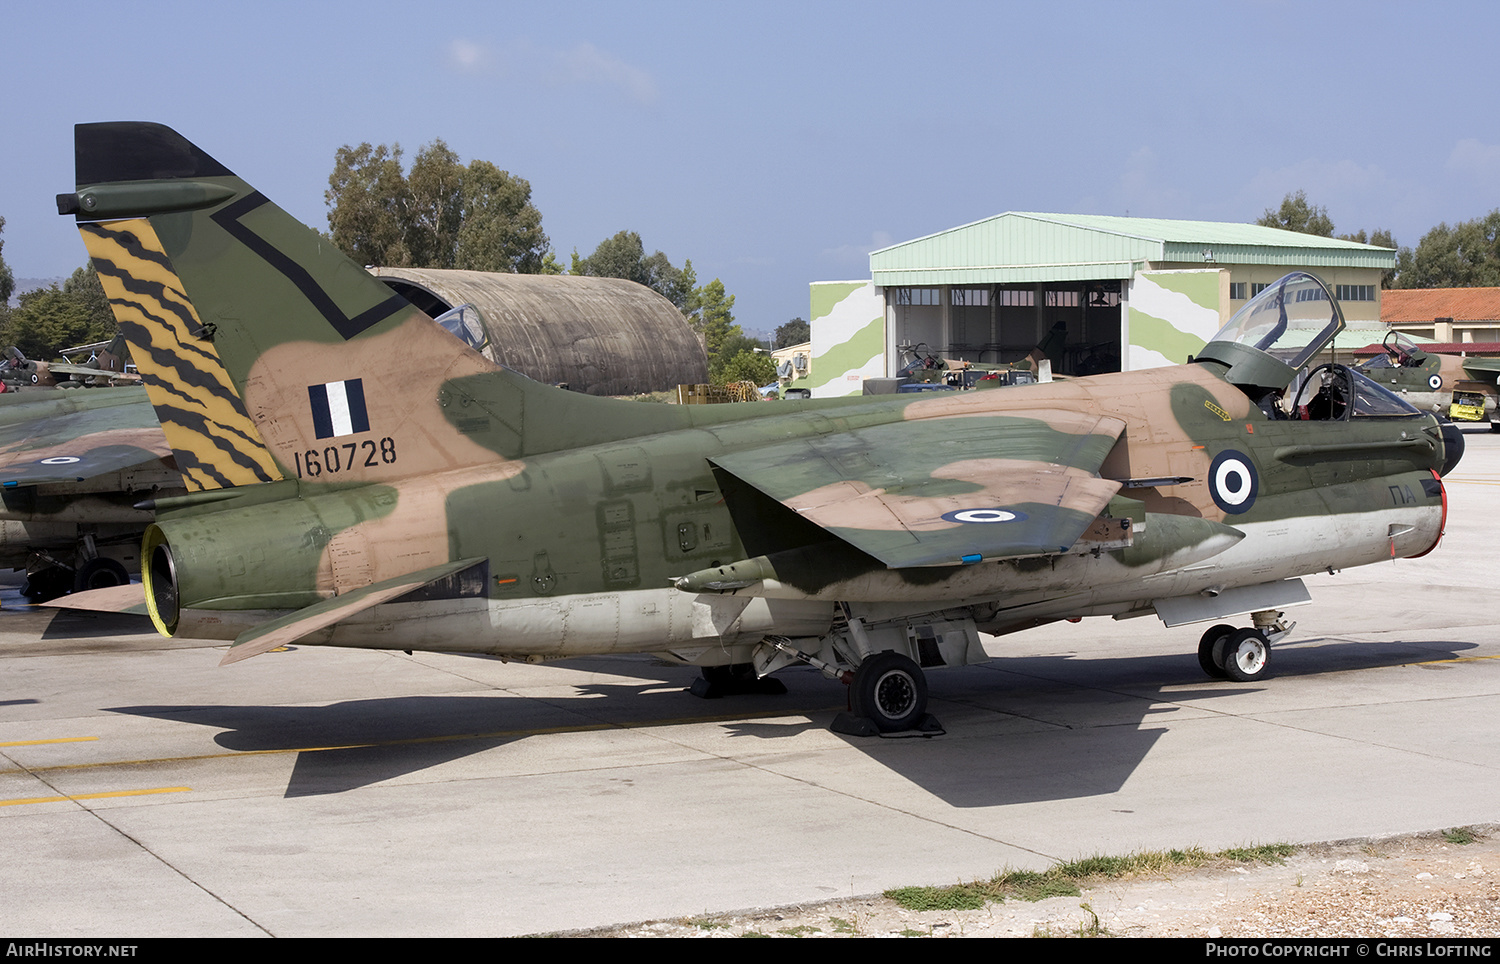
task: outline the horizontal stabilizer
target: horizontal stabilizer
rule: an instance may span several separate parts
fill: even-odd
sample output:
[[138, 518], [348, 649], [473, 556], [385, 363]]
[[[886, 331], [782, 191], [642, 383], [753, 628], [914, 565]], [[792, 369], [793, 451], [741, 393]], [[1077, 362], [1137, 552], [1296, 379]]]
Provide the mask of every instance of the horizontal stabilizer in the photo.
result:
[[238, 635], [219, 665], [225, 665], [255, 656], [287, 644], [385, 602], [389, 601], [484, 562], [483, 558], [468, 558], [429, 568], [370, 585], [320, 602], [276, 619], [261, 624]]
[[125, 584], [70, 594], [37, 604], [51, 608], [140, 615], [145, 616], [149, 615], [142, 585], [138, 581]]

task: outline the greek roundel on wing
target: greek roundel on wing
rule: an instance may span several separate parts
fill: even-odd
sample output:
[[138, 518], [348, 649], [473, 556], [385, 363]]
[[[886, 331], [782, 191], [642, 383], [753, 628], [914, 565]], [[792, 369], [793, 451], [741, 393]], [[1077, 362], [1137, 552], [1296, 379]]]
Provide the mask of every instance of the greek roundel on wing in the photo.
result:
[[1211, 465], [1208, 479], [1210, 492], [1215, 504], [1226, 513], [1237, 514], [1247, 511], [1253, 504], [1258, 491], [1258, 476], [1250, 459], [1242, 453], [1234, 450], [1225, 450], [1215, 457]]
[[81, 461], [80, 457], [66, 456], [55, 456], [39, 460], [39, 464], [50, 465], [55, 465], [72, 464]]
[[1428, 384], [1431, 389], [1435, 391], [1441, 388], [1442, 384], [1442, 379], [1439, 374], [1433, 373], [1428, 380]]
[[996, 508], [976, 508], [952, 511], [944, 514], [940, 517], [946, 521], [964, 523], [1000, 523], [1026, 520], [1026, 514], [1015, 510], [1000, 508]]

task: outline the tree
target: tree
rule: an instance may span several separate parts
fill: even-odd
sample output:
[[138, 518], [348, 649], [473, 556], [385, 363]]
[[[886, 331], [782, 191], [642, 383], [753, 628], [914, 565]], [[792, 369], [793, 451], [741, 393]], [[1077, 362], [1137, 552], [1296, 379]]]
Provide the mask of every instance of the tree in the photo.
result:
[[765, 385], [775, 380], [776, 374], [774, 365], [768, 355], [748, 350], [743, 350], [736, 353], [721, 365], [717, 373], [711, 372], [711, 381], [715, 384], [728, 384], [733, 382], [748, 381], [758, 386]]
[[1324, 237], [1332, 237], [1334, 228], [1325, 208], [1308, 205], [1305, 191], [1299, 190], [1285, 195], [1279, 210], [1266, 209], [1262, 217], [1255, 223], [1264, 226]]
[[61, 289], [64, 295], [86, 312], [88, 336], [81, 341], [55, 346], [57, 348], [68, 347], [72, 344], [88, 343], [112, 338], [117, 330], [117, 323], [96, 271], [91, 263], [74, 270]]
[[463, 269], [517, 273], [541, 273], [550, 248], [548, 239], [541, 227], [541, 213], [531, 204], [529, 183], [525, 179], [513, 176], [487, 161], [474, 160], [462, 176], [462, 214], [452, 266]]
[[695, 314], [691, 303], [696, 277], [688, 261], [684, 270], [674, 267], [665, 254], [659, 250], [649, 256], [645, 255], [643, 242], [637, 232], [622, 230], [599, 244], [589, 257], [579, 258], [575, 252], [571, 274], [580, 275], [620, 278], [637, 282], [659, 293], [690, 318]]
[[480, 159], [463, 166], [457, 155], [440, 138], [422, 148], [414, 158], [409, 176], [402, 170], [400, 146], [361, 144], [358, 148], [342, 147], [337, 152], [326, 195], [331, 240], [346, 254], [366, 265], [453, 268], [520, 273], [540, 273], [550, 249], [527, 181]]
[[1403, 248], [1399, 250], [1395, 288], [1473, 287], [1500, 287], [1500, 208], [1485, 216], [1450, 226], [1442, 222], [1423, 236], [1415, 249]]
[[[15, 283], [13, 273], [3, 258], [3, 238], [0, 238], [0, 311], [6, 306], [13, 291]], [[0, 233], [4, 232], [5, 219], [0, 216]]]
[[733, 336], [741, 334], [739, 326], [734, 323], [732, 311], [735, 297], [726, 293], [721, 280], [715, 279], [694, 292], [700, 307], [698, 317], [693, 327], [703, 335], [711, 371], [727, 340]]
[[778, 350], [810, 341], [810, 326], [803, 318], [797, 317], [782, 325], [777, 327], [774, 334], [774, 348]]
[[[1352, 241], [1386, 248], [1397, 249], [1398, 247], [1391, 232], [1385, 229], [1376, 229], [1368, 235], [1361, 229], [1353, 234], [1342, 234], [1338, 236], [1340, 240]], [[1389, 288], [1393, 286], [1397, 272], [1395, 268], [1382, 272], [1381, 288]], [[1398, 266], [1400, 255], [1398, 250]]]
[[[12, 271], [3, 259], [3, 238], [0, 238], [0, 330], [8, 329], [10, 310], [8, 302], [10, 297], [14, 290], [15, 283]], [[0, 234], [2, 234], [5, 222], [4, 218], [0, 216]]]
[[44, 359], [54, 357], [64, 348], [112, 339], [118, 328], [96, 273], [90, 265], [76, 269], [63, 285], [29, 291], [20, 296], [19, 305], [10, 312], [0, 339], [6, 345], [15, 345], [28, 357]]
[[382, 266], [412, 266], [412, 254], [406, 240], [413, 201], [408, 183], [402, 171], [400, 145], [390, 148], [363, 143], [358, 148], [342, 147], [336, 152], [334, 170], [329, 179], [329, 189], [325, 194], [331, 236], [335, 245], [360, 264]]
[[465, 213], [465, 170], [458, 157], [440, 138], [419, 151], [413, 160], [407, 182], [410, 200], [407, 215], [408, 244], [413, 266], [452, 268]]

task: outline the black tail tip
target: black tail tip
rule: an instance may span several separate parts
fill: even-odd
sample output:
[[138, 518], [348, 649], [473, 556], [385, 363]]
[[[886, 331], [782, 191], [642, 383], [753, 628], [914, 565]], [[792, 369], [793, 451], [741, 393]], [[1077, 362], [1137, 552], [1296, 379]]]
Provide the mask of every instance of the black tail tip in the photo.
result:
[[233, 173], [171, 128], [152, 122], [117, 122], [79, 124], [75, 126], [75, 166], [77, 187], [114, 182], [225, 176]]

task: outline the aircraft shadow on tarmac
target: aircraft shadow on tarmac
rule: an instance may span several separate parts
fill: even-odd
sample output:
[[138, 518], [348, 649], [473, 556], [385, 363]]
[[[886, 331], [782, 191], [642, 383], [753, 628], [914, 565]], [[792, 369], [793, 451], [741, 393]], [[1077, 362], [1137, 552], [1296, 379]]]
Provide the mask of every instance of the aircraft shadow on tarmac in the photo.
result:
[[[348, 701], [322, 706], [254, 706], [200, 705], [111, 707], [112, 712], [216, 727], [219, 746], [249, 753], [298, 752], [286, 798], [346, 792], [528, 739], [546, 739], [557, 731], [697, 725], [720, 726], [731, 736], [767, 741], [824, 728], [844, 703], [844, 688], [810, 670], [784, 672], [786, 696], [734, 696], [703, 702], [684, 692], [697, 671], [646, 660], [609, 660], [609, 674], [641, 678], [640, 684], [593, 682], [575, 687], [574, 694], [535, 699], [513, 694], [397, 697]], [[1236, 701], [1278, 683], [1246, 685], [1206, 680], [1193, 656], [1169, 655], [1099, 658], [1051, 655], [997, 658], [990, 663], [929, 674], [931, 710], [947, 728], [947, 737], [891, 739], [845, 737], [850, 746], [954, 807], [998, 806], [1093, 796], [1117, 792], [1166, 731], [1162, 723], [1191, 705], [1234, 714]], [[1422, 640], [1363, 642], [1323, 637], [1277, 648], [1276, 676], [1282, 680], [1323, 675], [1336, 687], [1341, 673], [1454, 658], [1475, 646], [1465, 642]]]

